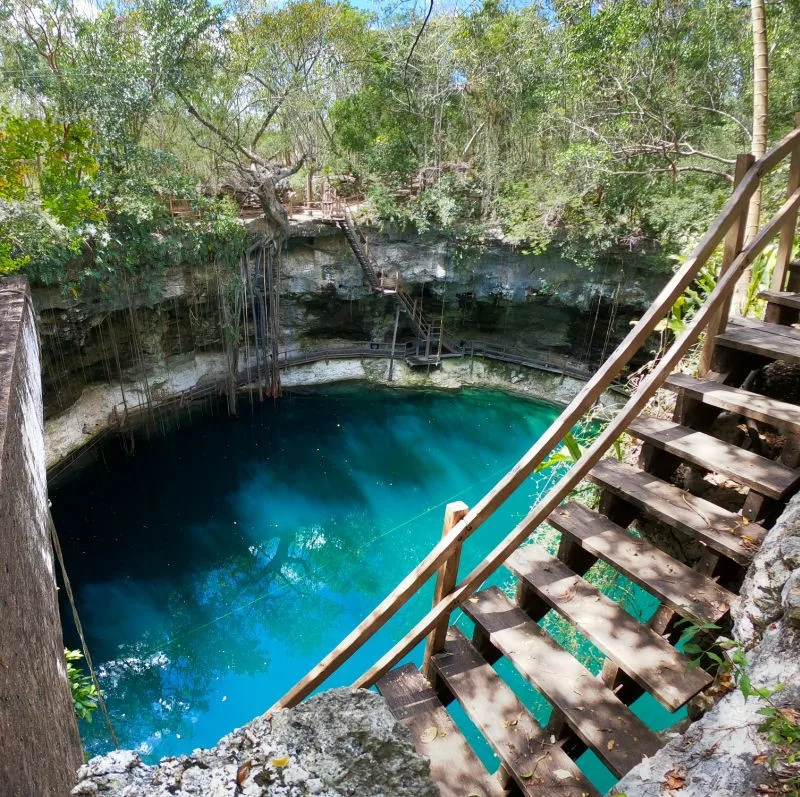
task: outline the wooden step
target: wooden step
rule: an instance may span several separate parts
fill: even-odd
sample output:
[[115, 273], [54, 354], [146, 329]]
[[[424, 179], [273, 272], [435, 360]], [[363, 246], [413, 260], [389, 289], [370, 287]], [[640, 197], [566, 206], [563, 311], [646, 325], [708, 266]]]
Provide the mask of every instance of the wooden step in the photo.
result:
[[586, 581], [575, 574], [562, 562], [549, 554], [540, 545], [532, 544], [518, 549], [506, 560], [506, 566], [549, 606], [563, 616], [635, 681], [672, 711], [679, 708], [711, 682], [710, 676], [698, 668], [688, 668], [689, 660], [651, 629], [642, 625], [623, 609]]
[[780, 430], [793, 433], [800, 432], [800, 406], [772, 399], [743, 389], [727, 386], [715, 381], [698, 379], [682, 373], [676, 373], [667, 378], [664, 387], [684, 394], [691, 398], [726, 411], [739, 414], [771, 425]]
[[457, 627], [448, 630], [444, 652], [432, 657], [433, 666], [453, 695], [463, 707], [466, 713], [487, 739], [522, 793], [531, 797], [546, 797], [551, 794], [572, 797], [597, 793], [576, 765], [558, 744], [548, 742], [548, 736], [513, 692]]
[[780, 334], [769, 327], [798, 332], [790, 327], [759, 322], [762, 326], [758, 328], [750, 325], [736, 324], [731, 323], [725, 332], [718, 334], [715, 339], [715, 343], [719, 346], [730, 348], [761, 356], [769, 359], [783, 361], [795, 364], [800, 364], [800, 339], [790, 335]]
[[644, 416], [640, 416], [630, 423], [627, 431], [634, 436], [687, 462], [709, 471], [720, 473], [771, 498], [781, 499], [800, 481], [800, 472], [781, 464], [708, 435], [668, 420]]
[[473, 595], [461, 608], [488, 637], [492, 645], [507, 657], [524, 678], [550, 702], [580, 739], [601, 758], [613, 773], [620, 777], [641, 761], [643, 756], [653, 756], [662, 745], [661, 740], [638, 719], [601, 680], [591, 673], [516, 606], [495, 586]]
[[701, 541], [711, 549], [743, 565], [748, 565], [766, 535], [766, 530], [760, 525], [747, 522], [740, 516], [683, 490], [633, 466], [609, 458], [600, 461], [587, 476], [589, 480], [634, 506], [642, 512]]
[[489, 774], [471, 747], [455, 725], [428, 682], [412, 663], [389, 671], [376, 685], [396, 719], [410, 730], [415, 748], [422, 755], [430, 759], [430, 772], [444, 797], [464, 797], [469, 794], [481, 797], [501, 797], [505, 793], [496, 779]]
[[683, 564], [643, 539], [635, 537], [605, 517], [575, 502], [570, 502], [554, 510], [547, 521], [558, 530], [570, 537], [589, 553], [607, 562], [682, 616], [699, 619], [713, 624], [729, 611], [735, 596], [712, 580]]
[[790, 325], [773, 323], [762, 320], [739, 316], [734, 316], [729, 319], [729, 328], [746, 328], [788, 338], [792, 340], [800, 340], [800, 329]]
[[759, 298], [763, 299], [770, 303], [795, 310], [800, 310], [800, 293], [765, 290], [758, 294]]

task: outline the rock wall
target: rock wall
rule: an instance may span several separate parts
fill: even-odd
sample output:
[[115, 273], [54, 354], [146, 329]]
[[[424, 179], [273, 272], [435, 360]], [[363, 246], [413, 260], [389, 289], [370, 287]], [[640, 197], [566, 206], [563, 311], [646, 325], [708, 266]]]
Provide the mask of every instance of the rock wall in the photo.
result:
[[[632, 770], [612, 789], [611, 794], [629, 797], [655, 797], [662, 794], [675, 794], [681, 797], [743, 797], [756, 794], [796, 794], [800, 766], [787, 761], [787, 749], [782, 750], [759, 729], [766, 717], [760, 711], [771, 705], [757, 696], [746, 698], [740, 688], [734, 688], [700, 719], [666, 745], [661, 751]], [[733, 639], [747, 655], [747, 665], [741, 673], [749, 678], [754, 688], [780, 689], [769, 698], [771, 702], [800, 733], [800, 556], [800, 495], [796, 495], [770, 531], [750, 567], [741, 591], [741, 600], [734, 613]], [[794, 753], [799, 748], [795, 732]]]
[[[87, 287], [78, 297], [60, 287], [38, 288], [33, 293], [41, 324], [48, 466], [91, 441], [96, 432], [114, 424], [118, 407], [142, 405], [150, 397], [155, 403], [190, 389], [212, 385], [225, 377], [226, 370], [217, 279], [213, 269], [172, 269], [131, 297]], [[412, 294], [420, 298], [430, 316], [441, 316], [451, 337], [511, 343], [532, 352], [565, 356], [585, 364], [597, 364], [628, 330], [630, 321], [647, 306], [667, 276], [647, 268], [646, 261], [635, 257], [595, 275], [554, 254], [528, 255], [495, 244], [465, 253], [454, 242], [432, 234], [421, 236], [370, 232], [370, 247], [375, 258], [389, 269], [398, 270]], [[391, 296], [372, 295], [366, 288], [363, 274], [339, 230], [316, 223], [295, 224], [281, 266], [283, 349], [296, 352], [355, 341], [391, 341], [396, 305]], [[341, 372], [352, 378], [372, 379], [387, 366], [352, 362], [293, 369], [285, 374], [285, 384], [332, 381]], [[468, 384], [480, 384], [480, 371], [497, 384], [497, 371], [480, 367], [470, 365]], [[401, 313], [398, 344], [414, 337]], [[398, 384], [420, 384], [420, 374], [406, 374], [401, 367]], [[433, 374], [434, 385], [453, 387], [453, 376]], [[243, 341], [239, 363], [246, 361], [247, 351]], [[543, 397], [560, 400], [548, 391]], [[568, 388], [558, 392], [569, 399]]]
[[408, 731], [394, 720], [381, 696], [368, 691], [343, 688], [322, 693], [293, 709], [277, 713], [271, 720], [262, 716], [223, 738], [213, 749], [195, 751], [189, 756], [163, 759], [157, 766], [145, 766], [134, 751], [121, 751], [92, 759], [78, 771], [78, 784], [71, 793], [75, 797], [197, 797], [229, 797], [234, 794], [246, 797], [300, 797], [308, 794], [323, 797], [437, 797], [439, 792], [429, 774], [428, 762], [414, 751]]
[[74, 784], [74, 769], [83, 758], [65, 668], [63, 641], [57, 603], [55, 573], [49, 533], [38, 340], [28, 285], [22, 278], [0, 281], [0, 712], [0, 794], [18, 797], [63, 797]]
[[[629, 322], [648, 306], [668, 276], [648, 268], [645, 260], [632, 259], [598, 273], [589, 272], [551, 252], [540, 255], [526, 254], [495, 244], [464, 254], [455, 243], [432, 234], [420, 237], [371, 233], [369, 248], [378, 262], [400, 273], [409, 292], [421, 300], [431, 317], [444, 316], [444, 327], [452, 337], [496, 341], [517, 345], [530, 351], [562, 355], [596, 365], [629, 329]], [[87, 286], [78, 297], [58, 286], [34, 289], [34, 300], [41, 318], [46, 418], [70, 407], [88, 385], [119, 380], [140, 381], [147, 372], [151, 389], [160, 390], [168, 372], [196, 370], [200, 380], [207, 372], [197, 357], [218, 356], [214, 368], [223, 368], [219, 294], [214, 270], [171, 268], [130, 298]], [[344, 341], [391, 341], [396, 306], [392, 297], [370, 294], [362, 272], [339, 230], [315, 223], [295, 226], [281, 265], [281, 321], [284, 350], [308, 349]], [[405, 316], [401, 314], [398, 343], [413, 338]]]

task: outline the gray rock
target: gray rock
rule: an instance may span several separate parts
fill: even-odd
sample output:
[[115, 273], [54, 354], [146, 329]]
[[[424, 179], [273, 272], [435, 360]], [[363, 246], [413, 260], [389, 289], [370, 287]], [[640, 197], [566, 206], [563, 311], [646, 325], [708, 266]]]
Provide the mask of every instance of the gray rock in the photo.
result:
[[189, 756], [163, 759], [157, 766], [146, 766], [133, 751], [120, 751], [94, 758], [81, 768], [71, 797], [232, 797], [302, 797], [307, 794], [322, 797], [366, 796], [375, 797], [436, 797], [440, 793], [430, 777], [428, 763], [414, 751], [408, 731], [394, 720], [380, 695], [362, 690], [336, 689], [319, 695], [293, 709], [277, 713], [271, 720], [262, 716], [220, 740], [215, 748], [195, 751]]
[[784, 586], [781, 596], [786, 622], [800, 623], [800, 568], [792, 573]]
[[797, 569], [800, 565], [800, 537], [795, 536], [784, 539], [780, 545], [780, 553], [786, 565], [792, 569]]

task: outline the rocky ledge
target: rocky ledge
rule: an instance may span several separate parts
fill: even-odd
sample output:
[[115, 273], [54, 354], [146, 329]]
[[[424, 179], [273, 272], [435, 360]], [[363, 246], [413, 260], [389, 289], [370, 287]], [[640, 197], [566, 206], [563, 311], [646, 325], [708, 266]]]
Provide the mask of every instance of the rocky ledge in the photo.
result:
[[165, 759], [153, 766], [145, 765], [134, 751], [119, 751], [92, 759], [78, 771], [78, 782], [71, 794], [75, 797], [227, 797], [303, 797], [308, 794], [323, 797], [363, 796], [380, 797], [437, 797], [439, 792], [430, 777], [428, 762], [414, 751], [408, 731], [394, 720], [381, 696], [364, 690], [341, 688], [322, 693], [293, 709], [277, 713], [270, 719], [262, 716], [224, 737], [214, 748], [194, 751], [191, 755]]

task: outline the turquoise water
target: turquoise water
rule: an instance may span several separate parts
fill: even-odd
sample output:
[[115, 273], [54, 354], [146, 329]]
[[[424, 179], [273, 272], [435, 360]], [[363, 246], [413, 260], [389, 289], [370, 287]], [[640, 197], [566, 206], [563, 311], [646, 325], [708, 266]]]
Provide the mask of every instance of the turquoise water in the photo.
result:
[[[289, 393], [281, 402], [244, 407], [241, 417], [206, 416], [166, 436], [137, 442], [136, 457], [106, 451], [104, 463], [89, 467], [52, 492], [53, 510], [90, 648], [122, 747], [138, 749], [148, 761], [206, 746], [268, 708], [367, 614], [439, 539], [445, 503], [459, 499], [471, 505], [521, 456], [557, 414], [554, 407], [493, 391], [465, 391], [455, 394], [346, 386]], [[526, 512], [549, 476], [545, 473], [532, 478], [466, 543], [461, 573], [475, 564]], [[325, 685], [349, 684], [379, 657], [430, 607], [431, 589], [421, 594]], [[81, 728], [86, 749], [94, 754], [111, 748], [100, 716]], [[638, 708], [657, 728], [676, 720], [647, 699]], [[654, 606], [640, 590], [630, 592], [629, 609], [645, 616]], [[582, 761], [601, 786], [614, 780], [586, 756]], [[542, 719], [548, 710], [531, 689], [519, 684]], [[67, 612], [63, 612], [68, 645], [78, 647]], [[511, 578], [501, 570], [494, 583], [507, 584]], [[474, 742], [489, 764], [492, 754]]]

